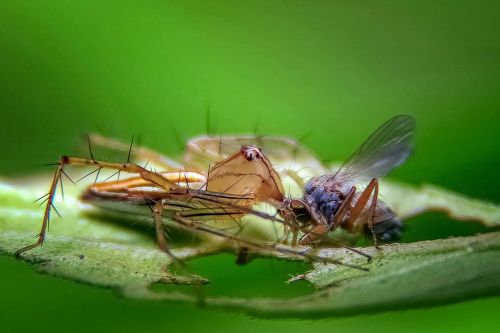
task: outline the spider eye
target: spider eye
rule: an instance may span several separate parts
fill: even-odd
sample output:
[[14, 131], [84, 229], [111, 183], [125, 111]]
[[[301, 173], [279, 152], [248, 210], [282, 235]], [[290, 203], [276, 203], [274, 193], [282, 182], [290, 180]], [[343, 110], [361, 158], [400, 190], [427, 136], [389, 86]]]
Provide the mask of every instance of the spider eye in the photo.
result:
[[255, 159], [261, 159], [262, 157], [261, 151], [258, 147], [252, 146], [250, 146], [246, 145], [248, 146], [243, 146], [241, 150], [241, 153], [243, 156], [247, 161], [251, 161]]

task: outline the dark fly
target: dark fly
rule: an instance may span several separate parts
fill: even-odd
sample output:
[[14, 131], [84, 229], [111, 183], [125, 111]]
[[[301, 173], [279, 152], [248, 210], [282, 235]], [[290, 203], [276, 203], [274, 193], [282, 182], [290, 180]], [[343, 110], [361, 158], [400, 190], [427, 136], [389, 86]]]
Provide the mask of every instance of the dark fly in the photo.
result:
[[[340, 228], [353, 232], [368, 230], [372, 232], [375, 240], [388, 241], [400, 239], [402, 222], [391, 209], [378, 198], [379, 192], [378, 180], [407, 159], [412, 150], [412, 143], [415, 126], [415, 120], [411, 116], [401, 115], [389, 120], [380, 127], [355, 151], [339, 170], [333, 173], [326, 173], [313, 178], [307, 182], [304, 188], [304, 197], [300, 200], [292, 199], [286, 200], [285, 205], [280, 211], [285, 214], [300, 215], [296, 212], [305, 211], [309, 217], [305, 222], [303, 218], [300, 222], [302, 226], [307, 225], [308, 229], [299, 242], [303, 244], [308, 244], [318, 239], [330, 231]], [[368, 184], [362, 189], [358, 188], [359, 184]]]

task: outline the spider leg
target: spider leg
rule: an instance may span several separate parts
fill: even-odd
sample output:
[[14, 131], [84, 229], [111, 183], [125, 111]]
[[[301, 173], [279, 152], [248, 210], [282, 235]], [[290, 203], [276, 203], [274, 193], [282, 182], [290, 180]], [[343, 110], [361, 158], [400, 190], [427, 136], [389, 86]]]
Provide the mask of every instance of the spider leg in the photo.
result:
[[138, 159], [151, 162], [160, 167], [165, 171], [177, 171], [183, 167], [180, 164], [156, 151], [142, 147], [135, 147], [131, 149], [131, 145], [122, 142], [118, 140], [103, 136], [99, 134], [93, 133], [89, 135], [89, 141], [92, 141], [93, 145], [120, 151], [129, 151], [129, 160], [130, 158], [130, 151], [134, 157]]
[[88, 166], [100, 168], [112, 169], [125, 172], [138, 174], [141, 178], [149, 183], [168, 190], [176, 184], [159, 174], [149, 171], [135, 164], [129, 163], [115, 163], [96, 160], [65, 156], [61, 156], [56, 168], [49, 192], [44, 213], [41, 229], [36, 242], [30, 245], [24, 247], [16, 251], [15, 255], [18, 256], [22, 253], [42, 245], [44, 241], [47, 227], [50, 219], [50, 215], [59, 179], [64, 172], [64, 167], [67, 165]]
[[38, 234], [38, 238], [36, 242], [30, 245], [24, 247], [16, 251], [15, 255], [18, 256], [22, 253], [42, 245], [44, 241], [46, 231], [50, 218], [50, 212], [53, 205], [53, 201], [59, 179], [63, 171], [63, 165], [59, 164], [56, 169], [52, 182], [48, 195], [41, 229], [40, 233]]
[[331, 263], [365, 271], [368, 269], [358, 266], [345, 263], [331, 258], [327, 258], [308, 253], [310, 249], [299, 249], [277, 243], [268, 243], [257, 240], [243, 238], [230, 234], [216, 228], [211, 227], [201, 222], [184, 217], [178, 212], [174, 212], [171, 217], [173, 221], [177, 223], [181, 226], [189, 230], [193, 230], [207, 233], [221, 237], [229, 241], [232, 241], [237, 244], [237, 248], [247, 247], [259, 250], [268, 253], [281, 253], [281, 254], [294, 256], [317, 262]]

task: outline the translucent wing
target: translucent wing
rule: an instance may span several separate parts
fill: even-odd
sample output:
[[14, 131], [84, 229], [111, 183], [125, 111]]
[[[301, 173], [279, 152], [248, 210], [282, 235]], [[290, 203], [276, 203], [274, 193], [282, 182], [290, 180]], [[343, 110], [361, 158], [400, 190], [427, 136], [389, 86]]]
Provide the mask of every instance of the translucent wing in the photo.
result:
[[377, 129], [350, 157], [336, 173], [322, 176], [324, 180], [332, 181], [333, 180], [347, 182], [360, 182], [382, 177], [405, 161], [412, 151], [412, 144], [415, 127], [415, 119], [407, 115], [399, 115], [389, 120]]

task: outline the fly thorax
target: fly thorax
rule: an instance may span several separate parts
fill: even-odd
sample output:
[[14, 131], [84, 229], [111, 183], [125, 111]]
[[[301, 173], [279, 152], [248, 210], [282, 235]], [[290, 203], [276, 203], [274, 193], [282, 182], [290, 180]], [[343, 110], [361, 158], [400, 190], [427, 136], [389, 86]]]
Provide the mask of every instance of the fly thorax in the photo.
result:
[[322, 185], [307, 184], [305, 188], [305, 200], [312, 208], [321, 213], [322, 216], [328, 221], [332, 221], [335, 215], [341, 204], [342, 197], [341, 193], [332, 190]]

